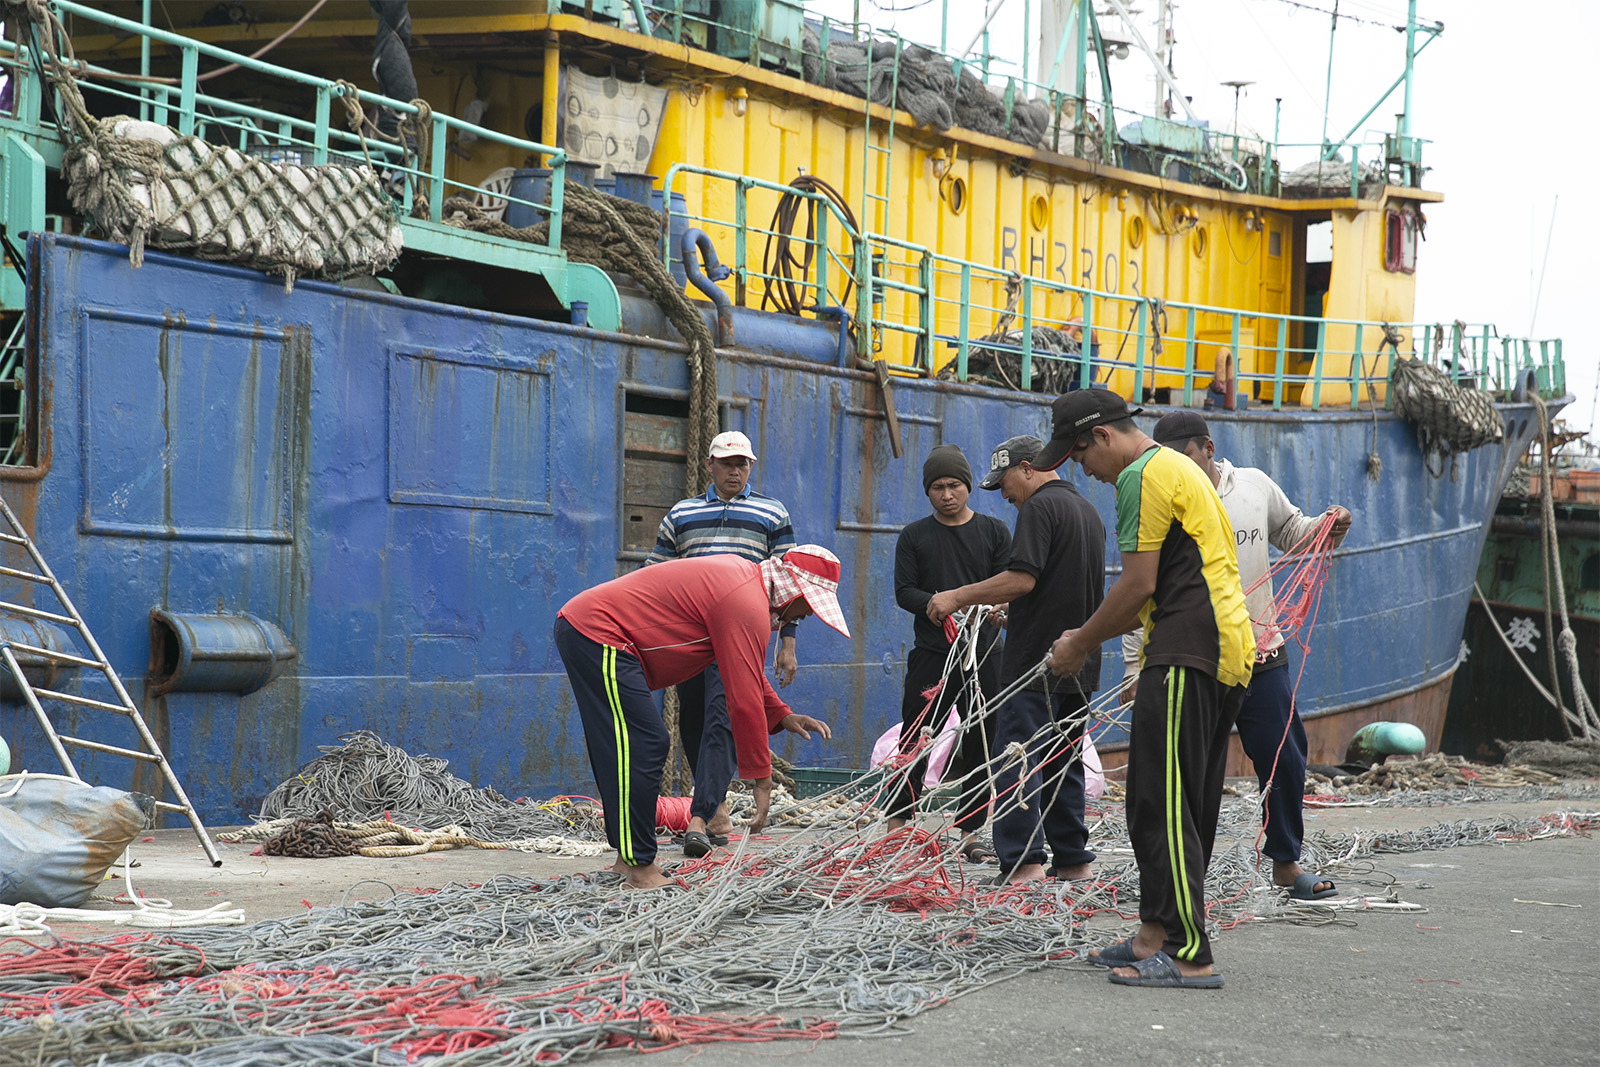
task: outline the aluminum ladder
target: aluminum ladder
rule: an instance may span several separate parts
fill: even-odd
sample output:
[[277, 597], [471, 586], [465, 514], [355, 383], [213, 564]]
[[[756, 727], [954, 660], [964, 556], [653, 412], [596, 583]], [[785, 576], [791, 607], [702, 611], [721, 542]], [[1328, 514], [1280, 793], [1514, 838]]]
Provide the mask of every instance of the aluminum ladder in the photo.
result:
[[[10, 532], [0, 531], [0, 543], [22, 547], [36, 569], [29, 570], [0, 566], [0, 576], [48, 587], [64, 610], [58, 613], [0, 599], [0, 611], [56, 624], [71, 629], [91, 654], [90, 658], [0, 638], [0, 655], [43, 730], [67, 775], [82, 782], [68, 749], [77, 748], [156, 765], [176, 803], [157, 799], [156, 810], [183, 814], [189, 820], [212, 866], [221, 866], [222, 860], [209, 834], [136, 705], [67, 594], [8, 504], [0, 497], [0, 511]], [[77, 707], [126, 717], [137, 731], [142, 747], [134, 749], [59, 733], [47, 713], [40, 699], [57, 701]], [[106, 678], [120, 703], [111, 703], [32, 685], [15, 653], [59, 664], [97, 670]]]
[[[880, 253], [872, 249], [871, 236], [887, 236], [889, 230], [895, 124], [895, 115], [899, 107], [898, 88], [904, 40], [892, 31], [875, 31], [869, 27], [865, 45], [865, 73], [866, 95], [863, 105], [862, 169], [859, 223], [861, 234], [856, 246], [857, 316], [859, 323], [871, 327], [874, 319], [873, 306], [884, 297], [880, 278], [888, 269], [887, 249]], [[872, 113], [873, 47], [878, 34], [892, 37], [894, 44], [890, 81], [889, 119], [883, 132], [881, 145], [875, 142]], [[858, 330], [857, 355], [864, 358], [881, 346], [881, 335], [874, 327]]]

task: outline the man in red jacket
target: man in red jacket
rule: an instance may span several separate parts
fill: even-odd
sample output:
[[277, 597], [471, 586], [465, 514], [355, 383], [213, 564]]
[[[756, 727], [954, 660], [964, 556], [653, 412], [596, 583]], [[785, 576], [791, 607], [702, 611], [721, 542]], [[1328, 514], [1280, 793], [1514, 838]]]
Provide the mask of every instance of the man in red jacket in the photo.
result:
[[609, 843], [619, 851], [615, 866], [632, 889], [652, 889], [669, 883], [656, 864], [655, 815], [660, 781], [670, 743], [650, 691], [685, 681], [715, 663], [721, 675], [742, 778], [753, 780], [757, 811], [751, 830], [764, 827], [771, 796], [771, 762], [766, 735], [786, 730], [809, 740], [812, 731], [831, 738], [828, 724], [791, 711], [774, 693], [763, 672], [766, 645], [773, 630], [813, 614], [848, 638], [849, 633], [836, 597], [840, 574], [839, 560], [824, 548], [809, 545], [792, 548], [784, 557], [755, 563], [728, 554], [672, 560], [630, 573], [573, 597], [558, 613], [553, 636], [574, 692], [603, 809]]

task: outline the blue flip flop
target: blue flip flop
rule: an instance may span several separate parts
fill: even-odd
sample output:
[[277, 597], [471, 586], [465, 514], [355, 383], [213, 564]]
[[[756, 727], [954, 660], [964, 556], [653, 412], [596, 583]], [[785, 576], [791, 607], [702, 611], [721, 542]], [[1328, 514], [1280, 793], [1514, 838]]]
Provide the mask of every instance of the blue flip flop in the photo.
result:
[[1138, 962], [1133, 953], [1133, 937], [1128, 938], [1096, 953], [1086, 956], [1088, 962], [1097, 966], [1109, 968], [1134, 966]]
[[1109, 982], [1122, 985], [1159, 988], [1186, 988], [1209, 989], [1221, 988], [1224, 984], [1223, 975], [1216, 973], [1204, 976], [1184, 976], [1178, 969], [1174, 961], [1163, 951], [1158, 951], [1153, 955], [1143, 960], [1123, 965], [1136, 971], [1138, 976], [1131, 978], [1120, 977], [1114, 971], [1108, 974]]
[[[1332, 879], [1322, 875], [1309, 872], [1301, 872], [1289, 888], [1289, 894], [1292, 899], [1308, 901], [1322, 899], [1333, 896], [1338, 892]], [[1315, 888], [1319, 882], [1328, 882], [1328, 888], [1320, 891]]]

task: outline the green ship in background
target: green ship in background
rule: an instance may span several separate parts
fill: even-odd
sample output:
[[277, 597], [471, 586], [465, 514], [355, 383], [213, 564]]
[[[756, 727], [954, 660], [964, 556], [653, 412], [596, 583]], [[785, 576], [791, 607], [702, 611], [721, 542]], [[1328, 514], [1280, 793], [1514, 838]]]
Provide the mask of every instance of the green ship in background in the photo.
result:
[[[1536, 461], [1519, 467], [1503, 495], [1486, 540], [1464, 631], [1461, 663], [1452, 689], [1440, 749], [1478, 759], [1499, 757], [1502, 742], [1566, 739], [1569, 735], [1562, 711], [1549, 698], [1557, 693], [1564, 708], [1572, 709], [1575, 700], [1569, 668], [1555, 638], [1561, 631], [1555, 568], [1545, 569], [1541, 556], [1545, 540], [1541, 465]], [[1580, 432], [1563, 432], [1558, 420], [1553, 441], [1550, 492], [1560, 577], [1583, 685], [1592, 696], [1600, 686], [1600, 448]]]

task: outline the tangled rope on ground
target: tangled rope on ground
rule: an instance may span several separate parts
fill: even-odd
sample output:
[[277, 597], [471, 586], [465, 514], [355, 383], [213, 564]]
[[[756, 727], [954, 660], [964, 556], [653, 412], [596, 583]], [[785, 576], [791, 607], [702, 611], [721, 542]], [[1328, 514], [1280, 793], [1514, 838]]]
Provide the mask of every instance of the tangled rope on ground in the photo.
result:
[[[416, 757], [364, 730], [343, 736], [339, 745], [319, 747], [320, 754], [269, 793], [262, 804], [257, 820], [314, 819], [325, 813], [353, 824], [380, 821], [389, 828], [458, 829], [462, 835], [483, 842], [506, 842], [555, 837], [603, 840], [598, 805], [561, 798], [543, 805], [512, 801], [491, 788], [477, 788], [448, 772], [447, 760], [429, 756]], [[252, 828], [239, 840], [260, 840], [267, 836]]]
[[[485, 842], [468, 834], [459, 826], [447, 826], [434, 830], [414, 830], [383, 819], [357, 823], [335, 822], [327, 811], [315, 819], [279, 819], [219, 835], [219, 840], [228, 842], [261, 841], [263, 855], [308, 858], [324, 858], [358, 855], [374, 858], [394, 858], [462, 848], [502, 851], [510, 850], [566, 856], [597, 856], [606, 852], [606, 845], [593, 841], [581, 841], [559, 835]], [[540, 808], [573, 803], [567, 798], [558, 798]]]

